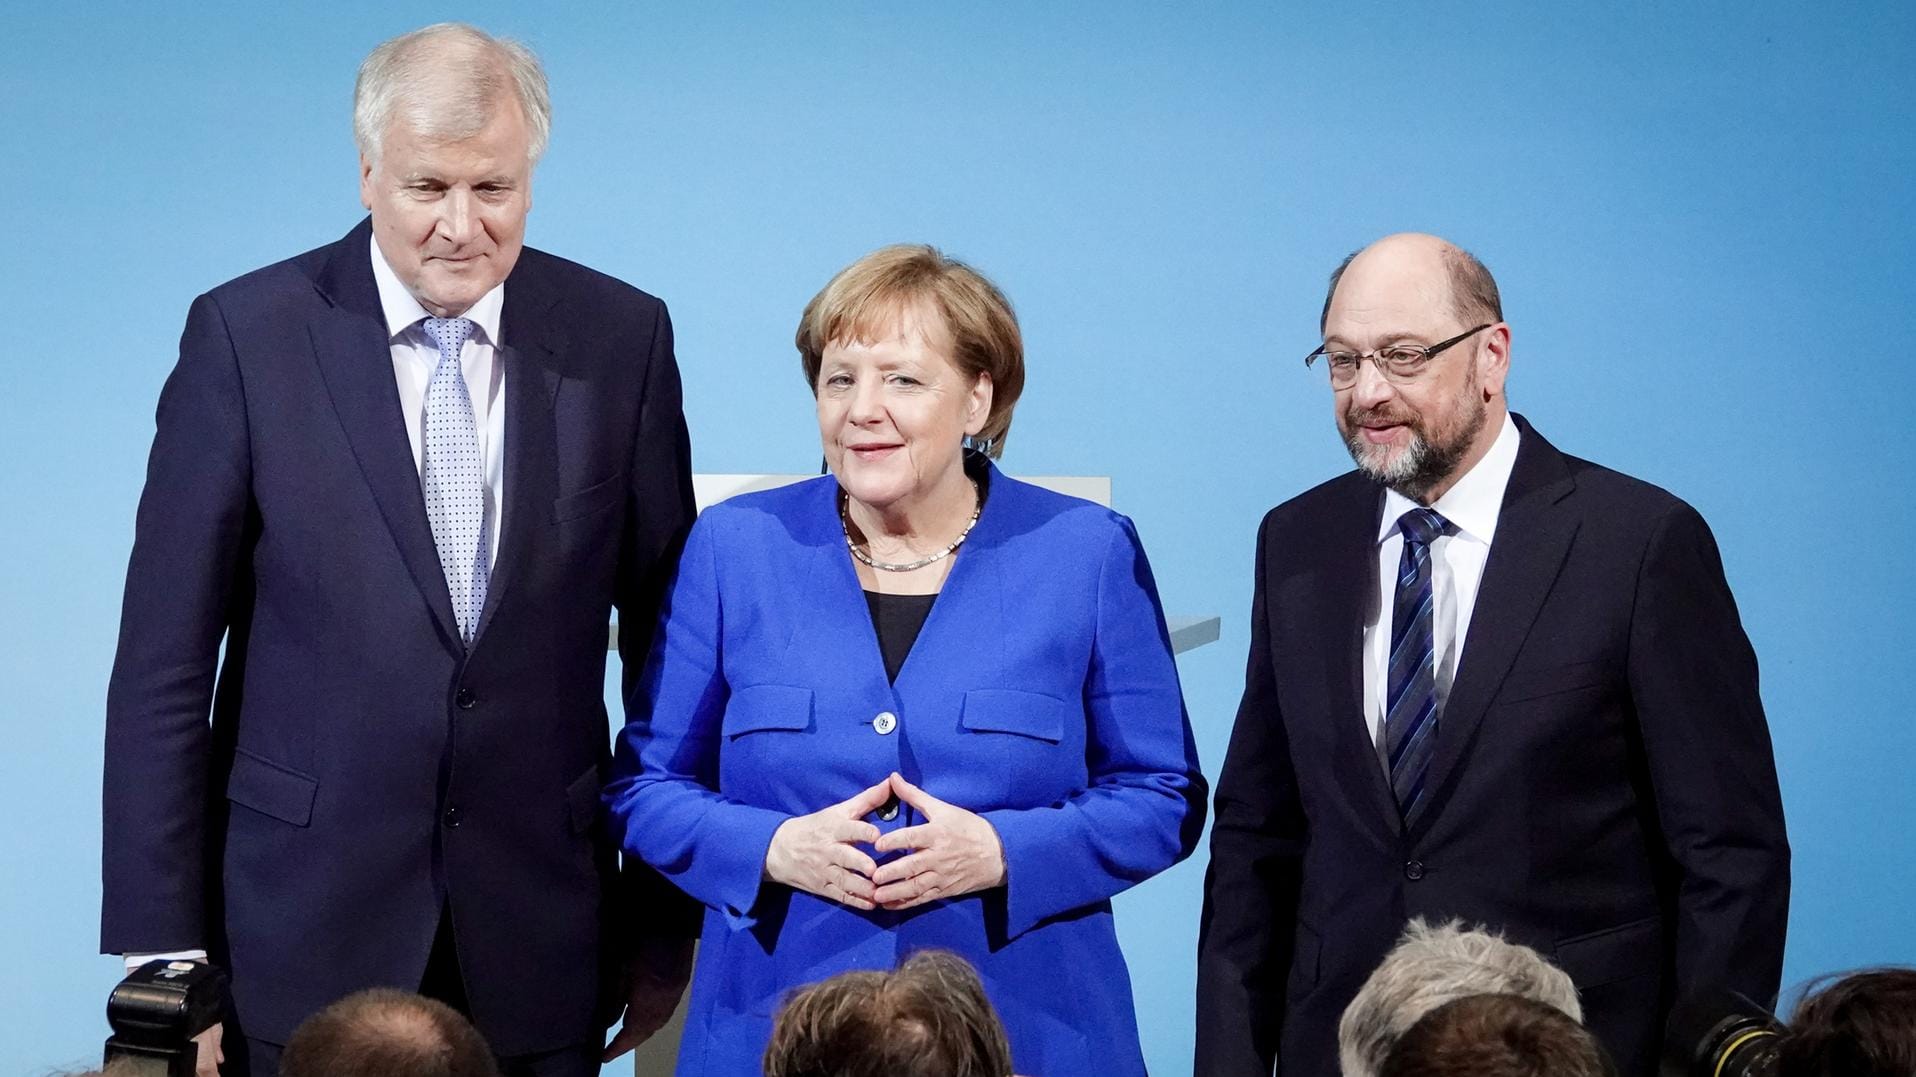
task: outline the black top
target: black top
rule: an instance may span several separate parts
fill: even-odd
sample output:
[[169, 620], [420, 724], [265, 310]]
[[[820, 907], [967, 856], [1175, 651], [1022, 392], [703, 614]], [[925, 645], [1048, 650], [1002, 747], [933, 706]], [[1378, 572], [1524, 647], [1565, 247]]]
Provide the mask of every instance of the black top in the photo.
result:
[[884, 594], [866, 590], [865, 595], [874, 625], [889, 680], [894, 682], [919, 634], [936, 598], [936, 594], [914, 595]]

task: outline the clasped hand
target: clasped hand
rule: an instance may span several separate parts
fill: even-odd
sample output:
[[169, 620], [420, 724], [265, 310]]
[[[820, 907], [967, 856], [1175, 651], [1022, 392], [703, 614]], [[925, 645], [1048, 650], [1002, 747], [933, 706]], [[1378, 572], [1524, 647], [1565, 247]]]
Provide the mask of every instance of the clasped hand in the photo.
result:
[[[1002, 844], [994, 828], [981, 816], [937, 799], [896, 774], [848, 799], [811, 814], [788, 819], [774, 833], [764, 869], [770, 879], [861, 910], [880, 908], [900, 910], [943, 898], [955, 897], [1001, 885], [1007, 876]], [[863, 817], [883, 806], [894, 795], [917, 811], [926, 822], [883, 834]], [[860, 845], [879, 854], [908, 849], [908, 854], [880, 866]]]

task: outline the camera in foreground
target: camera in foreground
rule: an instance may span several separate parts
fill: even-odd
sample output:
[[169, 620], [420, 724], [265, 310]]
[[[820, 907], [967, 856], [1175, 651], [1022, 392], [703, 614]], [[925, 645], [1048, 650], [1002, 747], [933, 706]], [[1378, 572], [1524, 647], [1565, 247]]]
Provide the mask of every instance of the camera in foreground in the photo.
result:
[[198, 1045], [193, 1038], [221, 1020], [227, 997], [227, 976], [219, 967], [204, 962], [155, 960], [133, 971], [114, 988], [108, 1000], [107, 1017], [114, 1034], [105, 1043], [105, 1063], [129, 1077], [191, 1077], [196, 1071]]

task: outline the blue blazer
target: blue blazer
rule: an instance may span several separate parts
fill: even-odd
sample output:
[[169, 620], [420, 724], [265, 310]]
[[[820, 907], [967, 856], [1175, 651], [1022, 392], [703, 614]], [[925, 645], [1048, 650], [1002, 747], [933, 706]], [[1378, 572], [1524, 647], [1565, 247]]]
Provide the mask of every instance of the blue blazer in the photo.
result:
[[[951, 949], [975, 963], [1008, 1029], [1018, 1071], [1054, 1077], [1143, 1073], [1127, 972], [1114, 935], [1110, 897], [1188, 855], [1201, 828], [1206, 797], [1154, 583], [1132, 524], [1110, 510], [1007, 478], [991, 469], [987, 501], [894, 685], [888, 682], [870, 615], [844, 541], [831, 477], [733, 499], [710, 509], [696, 522], [661, 614], [661, 626], [617, 750], [607, 800], [621, 843], [708, 907], [678, 1073], [755, 1076], [776, 1010], [788, 990], [850, 969], [890, 968], [913, 950]], [[892, 771], [993, 823], [1004, 845], [1009, 885], [901, 912], [862, 912], [760, 879], [774, 829], [873, 785]], [[869, 817], [883, 832], [923, 822], [907, 805], [890, 821]]]
[[[678, 908], [687, 934], [697, 907], [642, 871], [629, 879], [649, 896], [624, 898], [615, 850], [596, 818], [610, 747], [604, 703], [607, 617], [615, 606], [629, 625], [653, 625], [671, 551], [692, 519], [690, 473], [670, 324], [661, 301], [611, 278], [527, 247], [512, 272], [504, 303], [505, 476], [500, 547], [475, 641], [461, 642], [410, 452], [370, 258], [370, 225], [363, 222], [342, 240], [219, 286], [192, 304], [176, 366], [163, 392], [129, 570], [106, 718], [102, 948], [109, 953], [204, 948], [231, 970], [238, 1031], [279, 1044], [313, 1011], [361, 987], [418, 988], [443, 910], [450, 905], [473, 1017], [495, 1050], [512, 1056], [601, 1041], [632, 929], [661, 926]], [[646, 651], [644, 639], [623, 640], [635, 672]]]

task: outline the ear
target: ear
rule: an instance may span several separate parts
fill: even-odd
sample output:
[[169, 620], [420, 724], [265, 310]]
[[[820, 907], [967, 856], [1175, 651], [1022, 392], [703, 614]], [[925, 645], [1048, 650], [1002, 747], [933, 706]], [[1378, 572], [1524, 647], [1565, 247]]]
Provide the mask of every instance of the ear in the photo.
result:
[[990, 415], [993, 398], [993, 384], [989, 373], [980, 373], [967, 395], [965, 431], [968, 436], [975, 436], [980, 433]]
[[1481, 349], [1479, 373], [1482, 394], [1486, 401], [1503, 397], [1509, 368], [1511, 332], [1507, 323], [1500, 322], [1485, 331]]
[[360, 157], [360, 195], [363, 209], [371, 210], [373, 193], [372, 175], [374, 168], [373, 164], [363, 153]]

